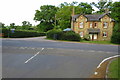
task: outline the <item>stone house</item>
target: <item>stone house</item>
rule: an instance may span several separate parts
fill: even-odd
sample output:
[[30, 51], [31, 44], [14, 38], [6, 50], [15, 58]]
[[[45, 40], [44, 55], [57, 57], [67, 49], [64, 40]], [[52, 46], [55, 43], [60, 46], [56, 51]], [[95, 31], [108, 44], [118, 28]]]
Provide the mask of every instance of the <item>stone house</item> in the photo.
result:
[[110, 41], [112, 35], [114, 23], [114, 19], [111, 18], [108, 13], [107, 13], [100, 15], [96, 14], [84, 15], [85, 14], [72, 15], [71, 28], [71, 29], [77, 33], [79, 33], [81, 37], [82, 38], [83, 38], [88, 35], [89, 35], [90, 39], [93, 40], [100, 41], [105, 40]]

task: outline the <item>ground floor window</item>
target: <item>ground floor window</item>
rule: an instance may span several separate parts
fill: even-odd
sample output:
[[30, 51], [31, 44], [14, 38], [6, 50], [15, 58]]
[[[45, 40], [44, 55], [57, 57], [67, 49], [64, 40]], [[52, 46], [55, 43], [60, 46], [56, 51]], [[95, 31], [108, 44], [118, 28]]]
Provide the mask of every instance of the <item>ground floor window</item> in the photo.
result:
[[107, 37], [107, 32], [103, 32], [103, 37]]
[[83, 32], [78, 33], [80, 34], [80, 37], [83, 37]]
[[90, 35], [90, 39], [93, 40], [97, 40], [98, 36], [97, 34], [88, 34]]

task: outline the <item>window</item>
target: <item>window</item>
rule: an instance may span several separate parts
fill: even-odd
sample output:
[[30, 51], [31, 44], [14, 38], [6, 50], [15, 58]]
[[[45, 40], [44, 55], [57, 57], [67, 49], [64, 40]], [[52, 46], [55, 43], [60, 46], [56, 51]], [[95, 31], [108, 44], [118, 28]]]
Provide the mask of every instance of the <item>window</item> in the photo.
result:
[[83, 22], [80, 22], [80, 28], [83, 28]]
[[104, 22], [103, 25], [104, 28], [107, 28], [108, 27], [108, 23], [106, 22]]
[[97, 28], [97, 23], [94, 23], [94, 28]]
[[92, 22], [90, 22], [90, 28], [92, 28]]
[[83, 37], [83, 32], [80, 32], [80, 37]]
[[103, 32], [103, 37], [107, 37], [107, 32]]

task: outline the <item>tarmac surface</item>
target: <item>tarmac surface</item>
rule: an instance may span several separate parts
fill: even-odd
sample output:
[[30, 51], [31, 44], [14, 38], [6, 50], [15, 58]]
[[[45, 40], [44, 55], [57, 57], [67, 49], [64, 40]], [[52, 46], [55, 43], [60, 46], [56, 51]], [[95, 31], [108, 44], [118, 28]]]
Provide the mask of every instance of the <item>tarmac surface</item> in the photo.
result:
[[48, 40], [43, 39], [45, 38], [41, 38], [37, 37], [39, 38], [33, 38], [15, 39], [3, 39], [2, 42], [2, 71], [3, 69], [2, 76], [4, 78], [89, 78], [94, 72], [96, 68], [102, 60], [108, 57], [113, 56], [118, 54], [118, 46], [114, 45], [107, 45], [89, 44], [83, 43], [65, 42]]

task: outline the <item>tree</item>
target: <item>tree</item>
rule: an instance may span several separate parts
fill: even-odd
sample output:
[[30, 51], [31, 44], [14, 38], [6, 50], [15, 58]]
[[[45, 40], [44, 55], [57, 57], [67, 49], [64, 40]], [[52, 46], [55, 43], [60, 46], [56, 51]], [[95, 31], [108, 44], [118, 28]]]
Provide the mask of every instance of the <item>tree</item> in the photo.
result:
[[94, 9], [92, 9], [92, 6], [90, 4], [81, 2], [78, 6], [79, 6], [82, 14], [92, 14], [92, 11], [94, 11]]
[[32, 23], [31, 25], [29, 21], [23, 21], [22, 24], [22, 29], [28, 30], [32, 25]]
[[113, 19], [115, 19], [116, 22], [120, 22], [120, 13], [119, 15], [120, 11], [120, 2], [114, 2], [112, 5], [111, 11], [111, 15]]
[[11, 23], [10, 26], [10, 28], [16, 28], [15, 25], [15, 23]]
[[0, 23], [0, 28], [5, 28], [5, 24], [1, 22]]
[[112, 18], [114, 18], [116, 23], [115, 24], [113, 31], [113, 34], [111, 38], [111, 42], [114, 43], [120, 44], [120, 13], [119, 15], [120, 11], [120, 7], [118, 6], [120, 6], [120, 2], [115, 2], [112, 4], [111, 13]]
[[74, 2], [70, 3], [65, 2], [63, 3], [62, 3], [59, 9], [56, 14], [57, 19], [58, 23], [59, 24], [61, 29], [65, 29], [66, 28], [71, 27], [71, 17], [73, 10], [74, 7], [74, 13], [77, 14], [84, 14], [82, 13], [87, 14], [91, 14], [93, 10], [90, 4], [86, 3], [82, 3], [78, 4], [78, 2]]
[[[40, 10], [36, 10], [36, 11], [35, 15], [34, 20], [39, 21], [40, 21], [39, 27], [41, 29], [40, 27], [44, 27], [42, 26], [46, 27], [42, 30], [45, 31], [46, 31], [53, 28], [54, 26], [53, 25], [55, 22], [55, 15], [57, 11], [58, 7], [57, 7], [50, 5], [44, 5], [40, 7]], [[49, 27], [51, 28], [48, 28]]]
[[112, 1], [110, 0], [109, 1], [105, 0], [99, 0], [99, 2], [98, 3], [92, 2], [91, 5], [92, 5], [99, 9], [99, 11], [95, 12], [101, 14], [102, 14], [106, 12], [106, 10], [111, 8]]

